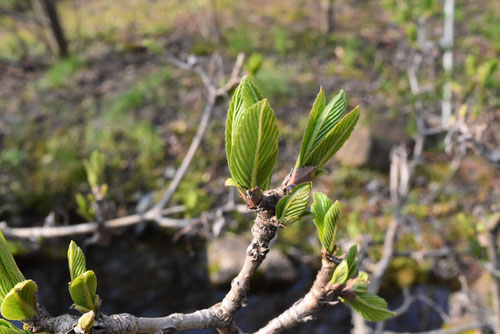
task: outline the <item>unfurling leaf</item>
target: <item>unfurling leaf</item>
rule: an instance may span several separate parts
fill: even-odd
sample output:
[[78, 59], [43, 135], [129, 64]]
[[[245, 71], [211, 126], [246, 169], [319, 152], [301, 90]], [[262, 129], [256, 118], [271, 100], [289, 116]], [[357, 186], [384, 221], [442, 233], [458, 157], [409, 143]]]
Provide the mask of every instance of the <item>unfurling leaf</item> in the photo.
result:
[[331, 131], [327, 135], [314, 149], [304, 162], [304, 166], [315, 166], [319, 168], [328, 162], [333, 156], [343, 145], [350, 136], [360, 116], [359, 107], [356, 108], [339, 121]]
[[324, 222], [325, 216], [332, 204], [331, 200], [323, 193], [315, 193], [313, 196], [314, 200], [313, 204], [311, 208], [315, 216], [313, 220], [317, 228], [319, 237], [322, 243], [323, 238]]
[[344, 259], [335, 269], [334, 273], [332, 277], [331, 282], [332, 285], [337, 284], [343, 284], [347, 281], [348, 273], [348, 267], [347, 263]]
[[349, 250], [345, 260], [347, 261], [348, 266], [349, 270], [348, 275], [348, 279], [353, 278], [356, 273], [358, 267], [357, 256], [357, 246], [353, 245]]
[[231, 101], [227, 116], [225, 136], [226, 136], [226, 151], [228, 163], [230, 163], [232, 147], [236, 131], [238, 128], [243, 117], [252, 106], [263, 99], [262, 96], [253, 82], [246, 77], [244, 77], [235, 91]]
[[77, 327], [74, 329], [75, 333], [80, 334], [84, 334], [89, 333], [93, 326], [94, 325], [95, 313], [93, 310], [91, 310], [80, 317], [77, 323]]
[[3, 235], [0, 230], [0, 303], [4, 300], [5, 296], [13, 289], [16, 284], [25, 281], [24, 277], [17, 266], [13, 257], [9, 249], [5, 239]]
[[278, 129], [276, 125], [276, 119], [273, 111], [270, 107], [266, 98], [249, 108], [240, 119], [235, 116], [233, 123], [233, 128], [231, 144], [231, 148], [228, 155], [229, 169], [236, 184], [245, 189], [251, 189], [258, 187], [264, 191], [268, 188], [270, 180], [278, 154]]
[[326, 250], [328, 254], [332, 254], [335, 247], [335, 242], [338, 226], [338, 222], [340, 215], [340, 205], [337, 200], [333, 205], [329, 198], [324, 193], [314, 193], [314, 202], [312, 206], [312, 211], [315, 215], [314, 222], [317, 228], [319, 237], [322, 247]]
[[355, 297], [351, 300], [340, 298], [344, 303], [349, 303], [354, 310], [364, 318], [369, 321], [375, 322], [376, 321], [382, 321], [392, 317], [395, 313], [387, 309], [387, 304], [385, 300], [375, 295], [368, 292], [359, 292], [355, 291]]
[[322, 244], [324, 248], [329, 254], [333, 253], [335, 246], [336, 237], [338, 226], [338, 222], [340, 215], [340, 205], [337, 200], [329, 209], [325, 216], [323, 233], [322, 240]]
[[360, 271], [357, 278], [356, 278], [352, 287], [352, 289], [356, 292], [366, 292], [369, 286], [369, 276], [366, 272], [362, 271]]
[[[354, 276], [357, 270], [357, 245], [353, 245], [349, 250], [346, 256], [337, 267], [334, 272], [331, 282], [333, 284], [343, 284]], [[331, 206], [334, 207], [335, 204]]]
[[306, 210], [309, 205], [312, 185], [311, 181], [296, 186], [291, 193], [281, 198], [276, 207], [276, 217], [281, 224], [288, 225], [294, 222], [302, 217], [306, 214]]
[[305, 162], [312, 152], [324, 138], [328, 133], [338, 122], [342, 117], [345, 111], [345, 95], [343, 91], [333, 98], [330, 103], [326, 106], [326, 100], [324, 92], [321, 87], [320, 90], [314, 103], [309, 118], [302, 142], [301, 150], [297, 164], [299, 166], [313, 166], [305, 164]]
[[359, 109], [356, 108], [344, 117], [346, 102], [345, 93], [341, 90], [325, 107], [325, 95], [321, 88], [319, 93], [312, 108], [302, 142], [301, 151], [295, 167], [296, 168], [311, 166], [319, 169], [338, 151], [349, 137], [359, 118]]
[[9, 320], [24, 320], [32, 318], [33, 316], [37, 314], [36, 305], [36, 298], [35, 293], [37, 290], [37, 286], [35, 282], [31, 280], [26, 280], [16, 284], [6, 296], [1, 305], [1, 313], [3, 317]]
[[19, 329], [16, 327], [10, 322], [3, 319], [0, 319], [0, 334], [23, 334], [30, 333], [25, 331]]
[[96, 311], [99, 302], [99, 298], [96, 294], [97, 286], [97, 279], [95, 273], [90, 270], [75, 278], [70, 284], [69, 288], [71, 297], [74, 302], [74, 307], [82, 313], [86, 313], [92, 310]]
[[71, 281], [72, 281], [77, 277], [83, 274], [86, 270], [86, 263], [84, 254], [80, 247], [73, 241], [71, 241], [69, 246], [67, 255], [68, 259], [69, 271], [70, 271]]

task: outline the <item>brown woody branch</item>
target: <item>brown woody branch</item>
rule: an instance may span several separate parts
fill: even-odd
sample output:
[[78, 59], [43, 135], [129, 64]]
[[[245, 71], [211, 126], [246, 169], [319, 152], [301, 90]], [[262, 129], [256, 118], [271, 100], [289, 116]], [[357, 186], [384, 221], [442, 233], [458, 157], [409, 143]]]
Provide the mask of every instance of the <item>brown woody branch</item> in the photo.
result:
[[[269, 251], [269, 244], [276, 234], [277, 228], [273, 220], [274, 213], [274, 209], [259, 211], [252, 228], [253, 240], [248, 248], [244, 264], [240, 272], [232, 282], [230, 290], [222, 301], [209, 308], [186, 314], [174, 314], [159, 318], [142, 318], [127, 314], [120, 314], [108, 316], [101, 314], [96, 317], [93, 333], [172, 333], [180, 330], [198, 328], [217, 328], [222, 330], [226, 333], [238, 333], [239, 329], [234, 322], [234, 315], [243, 305], [249, 290], [251, 278], [266, 256]], [[39, 312], [43, 314], [36, 317], [27, 322], [28, 327], [32, 332], [70, 333], [76, 324], [77, 318], [68, 314], [57, 317], [51, 317], [43, 312]], [[281, 192], [278, 188], [271, 196]]]
[[[97, 314], [92, 332], [98, 334], [127, 333], [131, 334], [148, 333], [172, 333], [182, 330], [190, 329], [217, 328], [220, 333], [229, 334], [238, 334], [242, 332], [234, 321], [235, 314], [245, 303], [249, 290], [252, 277], [269, 252], [269, 244], [276, 234], [278, 227], [275, 221], [275, 211], [276, 205], [280, 198], [284, 196], [285, 185], [263, 192], [255, 210], [258, 213], [251, 230], [253, 235], [252, 241], [247, 249], [246, 257], [242, 268], [238, 275], [232, 280], [231, 288], [222, 301], [209, 308], [186, 314], [176, 313], [165, 317], [153, 318], [143, 318], [124, 313], [109, 316], [102, 314]], [[312, 288], [308, 294], [291, 309], [300, 311], [294, 317], [289, 315], [291, 311], [272, 321], [285, 325], [289, 328], [296, 325], [301, 321], [308, 320], [321, 306], [326, 294], [330, 291], [329, 284], [330, 273], [334, 266], [334, 262], [325, 258], [323, 260], [323, 265]], [[41, 309], [40, 314], [26, 322], [26, 327], [33, 332], [67, 333], [72, 332], [77, 322], [77, 317], [67, 314], [53, 318]], [[270, 333], [264, 327], [264, 332]]]
[[331, 287], [330, 282], [331, 274], [335, 268], [336, 264], [325, 255], [322, 260], [322, 265], [312, 286], [308, 293], [300, 300], [288, 309], [278, 316], [270, 321], [268, 324], [256, 332], [256, 334], [263, 334], [278, 333], [284, 330], [292, 328], [311, 319], [326, 303], [327, 296], [332, 292], [340, 291], [341, 286]]

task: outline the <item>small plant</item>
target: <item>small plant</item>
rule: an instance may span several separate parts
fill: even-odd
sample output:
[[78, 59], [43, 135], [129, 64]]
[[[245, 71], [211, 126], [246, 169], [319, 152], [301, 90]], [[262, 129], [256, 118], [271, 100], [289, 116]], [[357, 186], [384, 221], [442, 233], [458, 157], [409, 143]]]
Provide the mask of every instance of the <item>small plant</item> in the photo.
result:
[[[336, 244], [337, 229], [341, 221], [341, 209], [338, 201], [333, 202], [324, 194], [315, 192], [311, 211], [307, 210], [312, 196], [313, 182], [328, 171], [321, 169], [341, 147], [349, 137], [359, 118], [359, 107], [346, 114], [346, 95], [342, 90], [327, 104], [322, 88], [315, 101], [305, 130], [299, 155], [293, 169], [280, 186], [271, 189], [271, 179], [278, 154], [278, 131], [275, 114], [269, 103], [250, 79], [243, 77], [234, 94], [229, 108], [225, 132], [227, 161], [231, 175], [225, 185], [237, 187], [242, 198], [257, 215], [252, 229], [253, 239], [247, 251], [245, 263], [224, 299], [210, 308], [187, 314], [175, 314], [160, 318], [137, 318], [128, 314], [117, 314], [109, 317], [101, 314], [99, 308], [101, 302], [97, 293], [97, 278], [93, 271], [87, 270], [85, 257], [82, 250], [71, 240], [68, 251], [68, 262], [70, 275], [69, 292], [74, 303], [73, 307], [81, 313], [81, 317], [67, 316], [51, 318], [39, 310], [35, 300], [36, 283], [25, 279], [17, 267], [2, 236], [0, 243], [0, 283], [1, 313], [7, 319], [24, 321], [27, 328], [34, 332], [77, 333], [86, 334], [98, 327], [108, 333], [152, 333], [211, 327], [234, 333], [234, 316], [243, 305], [249, 291], [250, 279], [269, 252], [270, 242], [281, 228], [289, 226], [303, 217], [312, 216], [322, 247], [322, 266], [312, 287], [306, 295], [281, 315], [271, 320], [259, 333], [277, 333], [307, 320], [324, 305], [324, 301], [342, 302], [348, 304], [368, 321], [381, 321], [389, 318], [395, 314], [388, 310], [385, 300], [369, 292], [369, 278], [367, 273], [358, 270], [357, 247], [353, 245], [346, 254], [342, 254]], [[94, 153], [85, 164], [88, 180], [96, 200], [98, 193], [105, 192], [103, 177], [105, 160], [102, 154]], [[19, 332], [10, 323], [1, 321], [0, 333]]]

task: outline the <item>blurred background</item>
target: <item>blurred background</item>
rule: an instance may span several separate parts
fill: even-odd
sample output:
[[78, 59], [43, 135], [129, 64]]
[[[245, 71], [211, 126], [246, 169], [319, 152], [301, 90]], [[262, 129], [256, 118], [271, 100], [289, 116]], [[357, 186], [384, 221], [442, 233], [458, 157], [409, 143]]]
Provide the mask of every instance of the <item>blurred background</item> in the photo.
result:
[[[326, 307], [318, 317], [290, 333], [331, 333], [401, 331], [417, 332], [475, 324], [476, 332], [493, 332], [492, 318], [500, 318], [499, 296], [498, 231], [500, 204], [500, 2], [492, 0], [285, 0], [281, 1], [181, 0], [0, 0], [0, 222], [24, 275], [38, 282], [40, 303], [52, 314], [67, 313], [71, 302], [68, 292], [67, 246], [73, 238], [87, 254], [87, 267], [96, 271], [103, 312], [153, 316], [192, 311], [220, 301], [239, 268], [249, 240], [252, 216], [240, 210], [221, 210], [226, 203], [242, 203], [223, 183], [228, 176], [223, 135], [230, 93], [216, 104], [196, 156], [167, 206], [166, 224], [138, 220], [126, 227], [106, 228], [106, 220], [146, 212], [158, 202], [174, 177], [198, 129], [208, 92], [196, 69], [206, 74], [215, 86], [226, 84], [238, 54], [244, 54], [242, 72], [254, 80], [277, 114], [280, 135], [278, 164], [271, 184], [278, 185], [294, 165], [311, 106], [321, 85], [329, 98], [344, 89], [348, 98], [348, 110], [359, 104], [363, 115], [350, 140], [326, 167], [331, 173], [319, 179], [314, 189], [342, 202], [342, 220], [339, 232], [341, 249], [358, 243], [362, 268], [380, 273], [380, 294], [399, 315], [382, 325], [362, 324], [342, 305]], [[307, 292], [320, 265], [320, 244], [310, 218], [280, 231], [266, 263], [255, 278], [247, 305], [236, 318], [245, 331], [257, 330]], [[69, 226], [95, 221], [100, 227], [96, 233], [57, 236], [20, 228]]]

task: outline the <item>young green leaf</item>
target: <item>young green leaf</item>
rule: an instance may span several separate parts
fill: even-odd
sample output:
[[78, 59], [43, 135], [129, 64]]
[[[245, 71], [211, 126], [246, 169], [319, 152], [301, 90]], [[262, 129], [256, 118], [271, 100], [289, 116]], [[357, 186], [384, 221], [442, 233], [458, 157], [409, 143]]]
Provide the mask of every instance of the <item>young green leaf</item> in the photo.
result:
[[26, 334], [29, 332], [23, 331], [22, 330], [15, 328], [17, 327], [11, 328], [3, 326], [0, 326], [0, 334]]
[[3, 317], [9, 320], [23, 320], [32, 318], [33, 316], [37, 314], [35, 293], [37, 290], [37, 286], [35, 282], [31, 280], [26, 280], [16, 284], [10, 292], [5, 297], [1, 305], [1, 309], [0, 310]]
[[83, 313], [90, 312], [88, 311], [92, 310], [96, 311], [98, 305], [99, 299], [98, 295], [96, 295], [97, 284], [97, 280], [96, 276], [94, 272], [90, 270], [79, 276], [74, 279], [71, 283], [69, 288], [71, 297], [74, 302], [74, 307], [78, 310]]
[[349, 113], [336, 124], [312, 149], [308, 155], [302, 160], [300, 166], [314, 166], [318, 168], [322, 166], [340, 149], [351, 134], [360, 117], [359, 107], [357, 107]]
[[357, 246], [353, 245], [349, 250], [345, 260], [347, 261], [348, 267], [348, 279], [352, 278], [356, 273], [358, 267], [357, 258]]
[[366, 292], [355, 292], [355, 298], [351, 300], [341, 298], [340, 297], [341, 301], [349, 303], [354, 310], [364, 318], [369, 321], [375, 322], [376, 321], [382, 321], [392, 317], [395, 313], [387, 309], [387, 304], [385, 300], [373, 294]]
[[331, 100], [329, 104], [325, 107], [326, 100], [322, 87], [315, 101], [309, 117], [308, 124], [305, 131], [302, 143], [301, 151], [296, 165], [301, 167], [308, 166], [316, 166], [314, 165], [306, 164], [306, 162], [311, 153], [321, 142], [328, 133], [338, 122], [342, 117], [345, 111], [345, 107], [346, 103], [345, 98], [345, 93], [342, 91]]
[[228, 112], [226, 124], [226, 151], [228, 163], [230, 163], [232, 147], [236, 131], [240, 125], [241, 120], [250, 108], [252, 106], [263, 99], [255, 84], [251, 80], [246, 77], [244, 77], [235, 91], [232, 98]]
[[299, 219], [305, 215], [310, 199], [312, 184], [311, 182], [307, 182], [296, 186], [291, 193], [281, 198], [276, 207], [276, 216], [279, 222], [285, 225], [289, 225]]
[[362, 271], [360, 271], [353, 285], [352, 289], [356, 292], [366, 292], [369, 286], [369, 276], [366, 272]]
[[21, 330], [16, 327], [10, 322], [4, 319], [0, 319], [0, 334], [25, 334], [29, 333], [29, 332]]
[[314, 215], [314, 219], [313, 220], [317, 228], [320, 241], [323, 243], [323, 239], [324, 221], [326, 214], [332, 205], [331, 201], [325, 194], [321, 193], [314, 193], [313, 198], [314, 196], [314, 201], [312, 205], [311, 209]]
[[25, 281], [24, 277], [17, 266], [13, 257], [9, 249], [5, 239], [3, 235], [0, 230], [0, 302], [2, 302], [7, 294], [12, 290], [17, 283]]
[[337, 231], [338, 227], [338, 222], [340, 215], [340, 205], [337, 200], [329, 209], [324, 218], [323, 230], [321, 242], [323, 247], [329, 254], [333, 254], [335, 244]]
[[85, 273], [86, 269], [86, 263], [84, 254], [80, 247], [73, 241], [71, 241], [69, 246], [67, 255], [68, 259], [69, 271], [70, 271], [71, 281], [72, 281], [77, 277]]
[[343, 284], [347, 281], [348, 273], [348, 265], [345, 259], [335, 268], [335, 270], [331, 280], [331, 284]]
[[94, 324], [95, 315], [95, 311], [92, 310], [82, 315], [78, 320], [76, 328], [74, 329], [75, 333], [80, 334], [84, 334], [89, 333], [92, 328]]
[[232, 148], [230, 149], [229, 168], [233, 178], [241, 187], [248, 189], [259, 187], [264, 190], [268, 188], [271, 176], [276, 160], [278, 153], [278, 129], [276, 125], [276, 118], [273, 111], [270, 107], [266, 98], [250, 107], [240, 120], [236, 119], [232, 122], [241, 124], [233, 134]]

